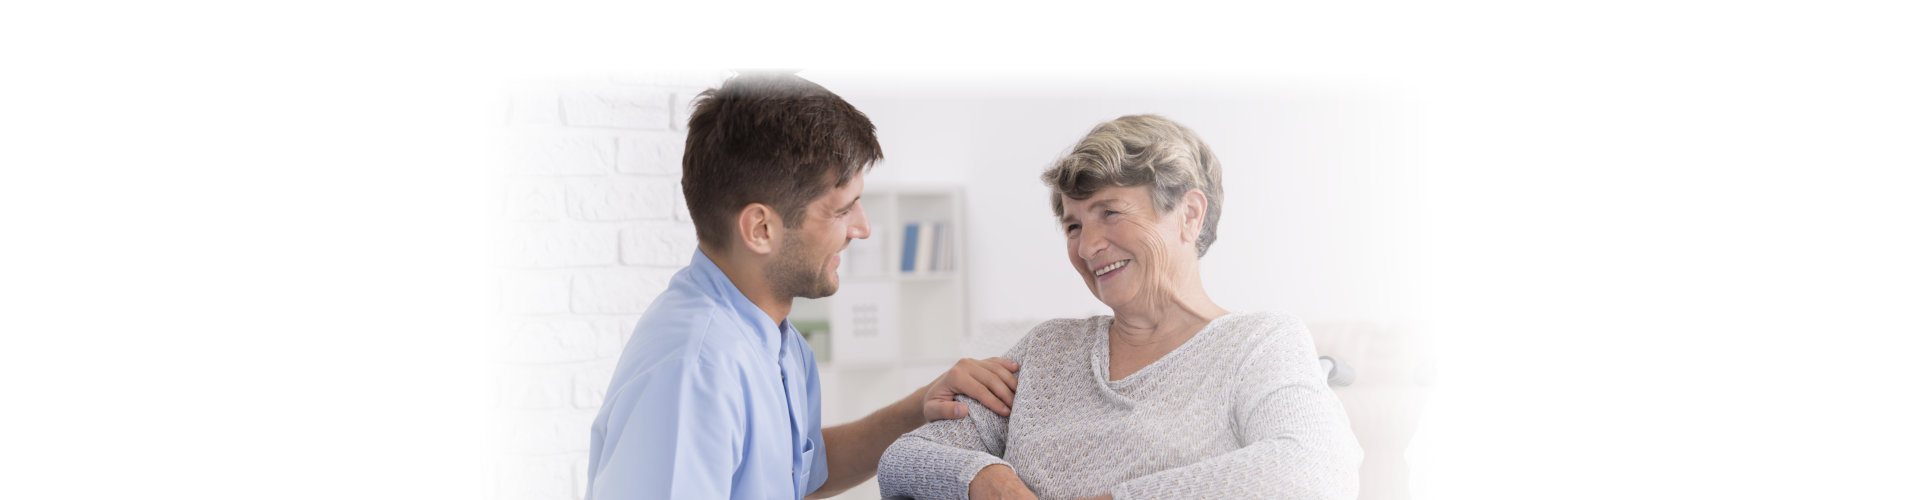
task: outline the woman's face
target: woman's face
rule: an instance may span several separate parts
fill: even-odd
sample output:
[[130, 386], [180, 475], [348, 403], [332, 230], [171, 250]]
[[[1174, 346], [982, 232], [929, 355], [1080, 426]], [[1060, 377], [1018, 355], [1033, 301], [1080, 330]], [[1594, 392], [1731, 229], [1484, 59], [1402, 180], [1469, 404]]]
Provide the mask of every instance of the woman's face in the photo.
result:
[[1162, 217], [1155, 209], [1148, 186], [1101, 188], [1085, 200], [1063, 199], [1062, 227], [1065, 232], [1069, 259], [1095, 296], [1109, 306], [1118, 309], [1131, 304], [1148, 305], [1171, 289], [1166, 277], [1182, 243], [1181, 229], [1176, 217]]

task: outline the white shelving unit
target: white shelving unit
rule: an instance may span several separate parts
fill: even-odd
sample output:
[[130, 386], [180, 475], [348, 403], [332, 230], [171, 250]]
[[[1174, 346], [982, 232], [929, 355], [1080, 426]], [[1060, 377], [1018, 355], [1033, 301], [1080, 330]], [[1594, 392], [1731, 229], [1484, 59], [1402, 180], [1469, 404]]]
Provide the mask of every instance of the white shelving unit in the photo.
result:
[[[791, 316], [796, 326], [806, 333], [820, 360], [824, 422], [830, 425], [859, 418], [926, 384], [957, 360], [967, 325], [964, 196], [960, 187], [868, 187], [861, 197], [873, 231], [869, 239], [853, 241], [841, 256], [839, 292], [823, 299], [797, 299]], [[943, 226], [939, 259], [932, 250], [915, 255], [915, 268], [904, 271], [906, 224], [919, 223], [923, 232], [938, 224]], [[944, 263], [943, 267], [928, 266], [927, 259]], [[932, 236], [921, 240], [932, 245]]]

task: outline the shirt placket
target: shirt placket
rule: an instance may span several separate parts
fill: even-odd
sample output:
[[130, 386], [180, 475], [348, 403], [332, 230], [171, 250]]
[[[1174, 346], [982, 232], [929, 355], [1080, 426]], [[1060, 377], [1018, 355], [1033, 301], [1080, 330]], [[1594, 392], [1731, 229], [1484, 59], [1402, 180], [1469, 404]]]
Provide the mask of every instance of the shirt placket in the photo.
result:
[[805, 434], [802, 430], [804, 423], [795, 402], [805, 397], [795, 395], [794, 382], [789, 375], [792, 364], [787, 343], [788, 336], [784, 329], [780, 331], [781, 339], [777, 365], [780, 374], [782, 391], [787, 404], [790, 437], [793, 453], [790, 457], [790, 479], [794, 483], [795, 491], [803, 492], [809, 478], [798, 474], [799, 469], [808, 465], [802, 462]]

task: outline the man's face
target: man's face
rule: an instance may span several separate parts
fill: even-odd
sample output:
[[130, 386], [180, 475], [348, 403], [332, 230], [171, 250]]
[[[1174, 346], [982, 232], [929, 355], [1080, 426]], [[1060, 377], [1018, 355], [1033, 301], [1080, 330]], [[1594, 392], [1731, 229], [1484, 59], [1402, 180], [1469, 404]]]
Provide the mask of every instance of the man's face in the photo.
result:
[[837, 268], [840, 262], [839, 253], [855, 238], [866, 239], [870, 233], [869, 221], [859, 198], [864, 185], [863, 173], [856, 172], [846, 185], [832, 189], [807, 205], [798, 217], [802, 217], [800, 227], [787, 230], [768, 270], [770, 282], [779, 296], [818, 298], [832, 295], [838, 288]]

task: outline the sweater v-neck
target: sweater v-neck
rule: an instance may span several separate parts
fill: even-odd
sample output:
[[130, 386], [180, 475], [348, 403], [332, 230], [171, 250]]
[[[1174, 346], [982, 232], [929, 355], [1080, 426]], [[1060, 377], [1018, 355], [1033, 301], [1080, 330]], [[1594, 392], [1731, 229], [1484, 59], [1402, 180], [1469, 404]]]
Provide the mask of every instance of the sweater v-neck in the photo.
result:
[[1159, 371], [1159, 367], [1170, 363], [1200, 341], [1225, 320], [1239, 313], [1229, 312], [1209, 321], [1196, 333], [1184, 341], [1181, 345], [1145, 366], [1117, 380], [1110, 379], [1111, 328], [1113, 321], [1113, 316], [1104, 317], [1095, 330], [1097, 341], [1093, 347], [1090, 359], [1094, 373], [1108, 390], [1115, 390], [1150, 377], [1152, 372]]

